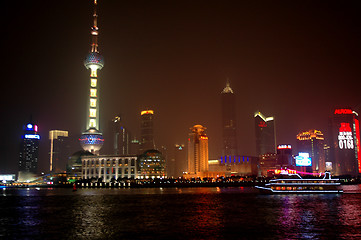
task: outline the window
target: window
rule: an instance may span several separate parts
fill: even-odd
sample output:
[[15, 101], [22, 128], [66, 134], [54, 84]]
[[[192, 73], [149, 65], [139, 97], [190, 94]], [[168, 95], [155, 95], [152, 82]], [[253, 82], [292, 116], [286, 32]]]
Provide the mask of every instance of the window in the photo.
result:
[[96, 127], [96, 119], [90, 119], [89, 123], [89, 127]]
[[96, 117], [96, 109], [91, 108], [89, 109], [90, 111], [90, 117]]
[[90, 96], [93, 97], [97, 97], [97, 89], [90, 89]]
[[90, 107], [96, 107], [96, 102], [97, 100], [93, 98], [91, 98], [90, 101]]
[[97, 69], [95, 68], [91, 68], [91, 77], [97, 77]]
[[91, 87], [94, 87], [94, 89], [97, 85], [97, 79], [93, 78], [91, 80]]

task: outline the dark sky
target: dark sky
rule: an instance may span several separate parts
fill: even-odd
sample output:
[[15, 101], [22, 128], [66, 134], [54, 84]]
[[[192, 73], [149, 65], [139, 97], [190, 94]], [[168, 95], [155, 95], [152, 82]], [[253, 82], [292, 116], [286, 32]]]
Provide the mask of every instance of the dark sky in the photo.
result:
[[[253, 115], [258, 109], [267, 116], [276, 116], [277, 143], [295, 143], [296, 134], [300, 131], [316, 128], [326, 133], [327, 121], [335, 106], [350, 106], [360, 112], [361, 102], [361, 46], [361, 5], [359, 1], [247, 1], [177, 0], [171, 1], [99, 0], [98, 7], [100, 35], [99, 40], [100, 50], [105, 59], [105, 67], [100, 71], [101, 99], [101, 126], [103, 131], [107, 121], [117, 114], [121, 114], [124, 121], [133, 133], [139, 136], [140, 111], [151, 107], [155, 112], [156, 145], [170, 147], [177, 143], [186, 143], [189, 128], [196, 124], [201, 124], [208, 128], [210, 158], [217, 158], [221, 151], [221, 108], [220, 94], [228, 77], [237, 99], [238, 135], [240, 154], [255, 155], [255, 144]], [[16, 172], [18, 162], [18, 150], [23, 126], [29, 119], [31, 114], [39, 127], [42, 138], [41, 145], [40, 169], [47, 169], [49, 145], [48, 131], [52, 129], [68, 130], [73, 137], [77, 138], [85, 128], [85, 122], [89, 74], [82, 63], [90, 48], [90, 27], [92, 23], [92, 0], [63, 1], [2, 1], [1, 30], [2, 66], [1, 123], [4, 133], [1, 143], [0, 172]]]

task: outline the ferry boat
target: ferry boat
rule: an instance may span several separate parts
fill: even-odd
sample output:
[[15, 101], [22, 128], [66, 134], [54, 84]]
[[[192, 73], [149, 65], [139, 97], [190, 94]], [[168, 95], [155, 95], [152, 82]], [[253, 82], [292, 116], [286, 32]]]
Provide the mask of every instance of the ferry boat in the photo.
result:
[[282, 178], [270, 180], [270, 182], [263, 187], [261, 186], [256, 186], [262, 193], [277, 194], [299, 194], [303, 193], [308, 194], [317, 194], [334, 193], [332, 194], [339, 193], [343, 193], [343, 190], [337, 189], [340, 185], [339, 179], [332, 179], [330, 172], [325, 172], [324, 178], [314, 179], [303, 179], [300, 175], [296, 173], [292, 173], [282, 174]]

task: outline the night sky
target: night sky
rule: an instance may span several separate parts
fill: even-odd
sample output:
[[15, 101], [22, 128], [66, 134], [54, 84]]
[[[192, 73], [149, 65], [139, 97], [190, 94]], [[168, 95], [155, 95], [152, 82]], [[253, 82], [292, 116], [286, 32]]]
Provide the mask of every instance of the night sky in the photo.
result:
[[[276, 120], [277, 144], [286, 143], [295, 144], [297, 132], [314, 128], [323, 131], [327, 139], [327, 121], [335, 106], [350, 106], [361, 113], [361, 1], [216, 1], [208, 0], [140, 1], [98, 0], [99, 49], [105, 60], [105, 67], [99, 72], [99, 82], [101, 89], [101, 131], [105, 130], [107, 121], [119, 113], [132, 133], [139, 137], [140, 111], [151, 107], [155, 112], [155, 138], [157, 147], [164, 146], [170, 148], [175, 144], [185, 144], [190, 127], [196, 124], [205, 125], [209, 139], [209, 155], [212, 160], [220, 155], [222, 146], [221, 105], [221, 92], [228, 78], [236, 95], [239, 154], [255, 155], [255, 142], [253, 113], [258, 110], [267, 116], [274, 116]], [[92, 0], [62, 1], [25, 1], [2, 1], [1, 21], [2, 68], [1, 125], [4, 133], [0, 146], [0, 173], [17, 172], [19, 146], [23, 125], [27, 123], [32, 115], [34, 122], [39, 126], [41, 137], [39, 166], [42, 171], [48, 169], [49, 149], [48, 131], [53, 129], [68, 130], [75, 140], [85, 130], [89, 76], [90, 72], [84, 68], [83, 61], [90, 48], [90, 27], [92, 23]], [[74, 149], [81, 149], [76, 143]]]

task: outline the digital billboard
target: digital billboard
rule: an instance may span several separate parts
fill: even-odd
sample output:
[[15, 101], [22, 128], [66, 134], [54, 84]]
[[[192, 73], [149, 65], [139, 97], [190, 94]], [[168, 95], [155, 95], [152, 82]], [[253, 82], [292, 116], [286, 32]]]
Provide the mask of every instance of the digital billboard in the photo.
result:
[[304, 153], [300, 152], [298, 156], [295, 157], [296, 166], [312, 166], [312, 162], [310, 156], [309, 158], [309, 153]]
[[354, 149], [354, 140], [352, 132], [352, 127], [351, 129], [350, 123], [341, 123], [339, 130], [338, 136], [339, 146], [340, 149]]

